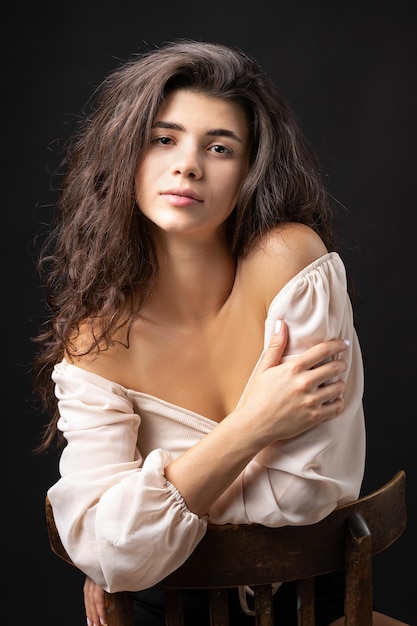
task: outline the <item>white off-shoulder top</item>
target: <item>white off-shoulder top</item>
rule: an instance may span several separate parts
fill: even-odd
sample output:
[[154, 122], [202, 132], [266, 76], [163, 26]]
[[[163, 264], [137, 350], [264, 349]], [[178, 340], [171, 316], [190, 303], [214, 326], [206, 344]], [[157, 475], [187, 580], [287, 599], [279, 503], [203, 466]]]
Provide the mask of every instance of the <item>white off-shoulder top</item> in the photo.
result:
[[365, 455], [365, 428], [362, 402], [363, 390], [363, 369], [361, 352], [353, 323], [351, 303], [347, 291], [345, 267], [338, 253], [327, 253], [294, 276], [272, 301], [265, 322], [264, 349], [270, 344], [276, 319], [284, 319], [289, 328], [289, 341], [284, 358], [289, 358], [322, 340], [338, 337], [350, 339], [352, 345], [342, 356], [348, 360], [344, 411], [339, 417], [325, 422], [296, 437], [265, 448], [253, 459], [210, 510], [207, 517], [201, 518], [189, 511], [181, 495], [164, 476], [165, 466], [216, 427], [217, 423], [203, 416], [147, 394], [134, 391], [64, 361], [57, 364], [53, 373], [60, 414], [58, 426], [68, 440], [60, 459], [60, 478], [48, 491], [60, 537], [74, 564], [109, 592], [148, 589], [184, 562], [205, 534], [208, 523], [261, 523], [269, 526], [302, 525], [313, 523], [323, 518], [338, 505], [358, 496], [363, 478]]

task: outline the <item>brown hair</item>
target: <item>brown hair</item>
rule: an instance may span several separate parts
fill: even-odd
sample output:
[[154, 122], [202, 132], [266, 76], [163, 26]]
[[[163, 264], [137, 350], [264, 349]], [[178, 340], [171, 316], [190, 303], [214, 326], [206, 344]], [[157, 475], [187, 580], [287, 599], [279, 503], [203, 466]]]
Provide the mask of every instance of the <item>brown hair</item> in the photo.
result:
[[48, 322], [33, 341], [39, 346], [33, 365], [34, 388], [51, 419], [43, 435], [40, 449], [47, 449], [57, 434], [57, 406], [51, 374], [54, 366], [71, 347], [71, 340], [84, 320], [101, 319], [88, 352], [110, 345], [115, 332], [121, 325], [134, 319], [157, 278], [158, 268], [147, 221], [135, 204], [134, 177], [138, 161], [148, 145], [152, 123], [166, 95], [176, 88], [187, 87], [216, 97], [230, 99], [241, 104], [247, 112], [251, 136], [251, 165], [237, 204], [228, 221], [227, 228], [231, 251], [237, 257], [245, 255], [256, 238], [281, 222], [302, 222], [317, 231], [330, 251], [335, 246], [330, 205], [315, 155], [286, 99], [258, 63], [240, 50], [217, 43], [186, 40], [178, 40], [142, 54], [135, 55], [107, 76], [94, 94], [66, 148], [66, 156], [62, 163], [63, 183], [53, 223], [39, 256], [39, 274], [45, 277], [46, 300], [49, 314]]

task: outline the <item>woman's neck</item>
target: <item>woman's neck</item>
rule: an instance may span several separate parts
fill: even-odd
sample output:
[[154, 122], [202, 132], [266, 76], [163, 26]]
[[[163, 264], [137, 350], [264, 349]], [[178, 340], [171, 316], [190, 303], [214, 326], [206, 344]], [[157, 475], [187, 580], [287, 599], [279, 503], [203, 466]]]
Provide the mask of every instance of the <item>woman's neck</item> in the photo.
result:
[[203, 245], [173, 246], [165, 247], [158, 252], [159, 272], [156, 289], [146, 305], [147, 314], [162, 320], [164, 316], [168, 317], [172, 323], [176, 317], [179, 323], [201, 323], [218, 314], [228, 299], [234, 285], [236, 270], [236, 262], [224, 242], [217, 241]]

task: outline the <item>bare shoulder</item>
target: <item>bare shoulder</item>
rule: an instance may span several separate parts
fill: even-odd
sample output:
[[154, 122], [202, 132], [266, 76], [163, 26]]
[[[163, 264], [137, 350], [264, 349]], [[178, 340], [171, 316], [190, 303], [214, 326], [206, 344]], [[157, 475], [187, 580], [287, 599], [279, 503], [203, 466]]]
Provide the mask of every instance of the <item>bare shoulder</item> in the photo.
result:
[[253, 251], [253, 256], [258, 258], [258, 260], [267, 259], [281, 259], [287, 266], [296, 268], [296, 273], [328, 251], [319, 235], [309, 227], [303, 224], [295, 223], [287, 223], [276, 227], [270, 231], [262, 238], [257, 243]]
[[259, 293], [261, 298], [266, 300], [266, 304], [297, 274], [308, 265], [328, 252], [320, 236], [309, 227], [303, 224], [293, 223], [279, 225], [264, 236], [256, 241], [252, 249], [242, 263], [242, 274], [249, 289]]
[[97, 374], [115, 382], [123, 383], [119, 379], [119, 374], [126, 358], [129, 353], [126, 349], [128, 342], [126, 328], [119, 329], [115, 334], [110, 345], [106, 345], [102, 344], [99, 349], [90, 350], [94, 340], [94, 336], [98, 335], [99, 326], [98, 322], [89, 320], [80, 325], [79, 331], [73, 336], [72, 340], [71, 351], [65, 352], [65, 357], [68, 362], [90, 372]]

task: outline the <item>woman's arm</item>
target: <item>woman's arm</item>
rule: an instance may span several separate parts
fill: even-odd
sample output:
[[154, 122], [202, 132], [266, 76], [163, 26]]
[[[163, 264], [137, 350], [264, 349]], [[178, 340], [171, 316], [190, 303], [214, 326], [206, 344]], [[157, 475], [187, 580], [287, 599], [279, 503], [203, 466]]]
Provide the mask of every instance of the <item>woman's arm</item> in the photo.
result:
[[272, 526], [277, 526], [315, 523], [340, 504], [357, 497], [362, 483], [365, 460], [365, 426], [362, 401], [364, 384], [362, 358], [359, 343], [353, 324], [352, 308], [348, 294], [345, 269], [339, 256], [331, 252], [316, 260], [291, 279], [271, 301], [265, 326], [265, 350], [273, 335], [275, 320], [285, 316], [288, 332], [288, 340], [282, 359], [283, 364], [291, 361], [310, 347], [324, 340], [336, 337], [344, 337], [350, 340], [350, 348], [341, 355], [347, 363], [347, 369], [341, 376], [345, 383], [343, 410], [336, 420], [326, 420], [291, 439], [282, 439], [268, 445], [251, 460], [230, 488], [223, 493], [209, 511], [210, 521], [221, 524], [228, 522], [257, 522]]
[[287, 327], [281, 322], [279, 332], [275, 333], [246, 391], [244, 399], [235, 410], [219, 423], [217, 427], [200, 441], [165, 468], [165, 475], [182, 495], [189, 509], [201, 517], [206, 514], [212, 505], [232, 483], [256, 454], [266, 446], [278, 440], [290, 439], [328, 419], [334, 418], [342, 412], [344, 404], [343, 395], [345, 384], [339, 377], [346, 369], [346, 360], [332, 358], [348, 349], [348, 345], [341, 339], [319, 344], [296, 358], [280, 364], [287, 341]]
[[[177, 460], [165, 451], [157, 449], [142, 459], [137, 448], [140, 419], [122, 387], [65, 363], [56, 367], [54, 377], [61, 416], [58, 424], [68, 441], [60, 460], [61, 479], [47, 491], [63, 545], [75, 564], [98, 584], [109, 591], [146, 589], [175, 569], [188, 557], [205, 533], [207, 520], [204, 516], [210, 506], [231, 483], [245, 465], [267, 442], [283, 437], [291, 437], [314, 424], [334, 416], [342, 409], [344, 383], [339, 381], [323, 388], [319, 386], [346, 368], [343, 361], [333, 361], [316, 368], [310, 369], [328, 357], [346, 349], [344, 342], [339, 340], [317, 346], [286, 364], [276, 366], [285, 347], [286, 329], [284, 324], [280, 333], [275, 336], [251, 385], [248, 400]], [[323, 404], [328, 400], [335, 400], [333, 405]]]

